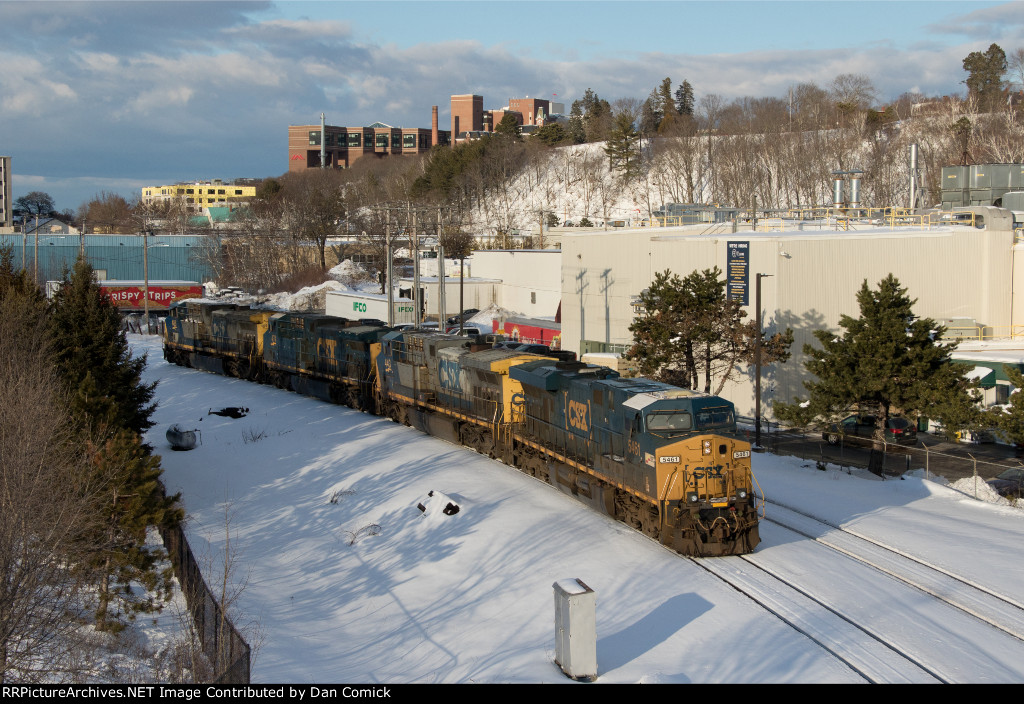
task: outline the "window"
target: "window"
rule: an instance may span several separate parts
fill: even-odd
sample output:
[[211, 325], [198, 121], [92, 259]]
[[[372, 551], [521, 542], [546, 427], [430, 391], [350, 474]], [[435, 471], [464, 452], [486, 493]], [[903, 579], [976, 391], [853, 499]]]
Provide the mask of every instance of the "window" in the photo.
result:
[[235, 195], [242, 195], [242, 189], [235, 189]]
[[401, 134], [391, 134], [391, 148], [396, 149], [400, 148], [401, 142]]
[[416, 149], [416, 134], [407, 134], [403, 136], [403, 150], [412, 150]]
[[348, 133], [348, 147], [353, 148], [358, 148], [362, 146], [362, 133]]
[[309, 145], [314, 146], [319, 146], [321, 142], [321, 135], [320, 131], [311, 131], [308, 133], [309, 137]]
[[431, 145], [430, 144], [430, 136], [422, 133], [419, 137], [420, 149], [429, 149]]
[[1003, 384], [996, 384], [995, 388], [996, 404], [1005, 404], [1009, 403], [1009, 399], [1011, 386]]
[[388, 144], [388, 134], [376, 134], [375, 147], [378, 148], [387, 148]]
[[219, 195], [223, 195], [225, 194], [225, 190], [223, 189], [218, 189], [217, 192]]
[[[692, 429], [692, 418], [689, 413], [682, 411], [676, 412], [653, 412], [647, 416], [647, 428], [651, 431], [661, 431], [670, 430], [683, 431]], [[710, 417], [707, 422], [710, 424]]]

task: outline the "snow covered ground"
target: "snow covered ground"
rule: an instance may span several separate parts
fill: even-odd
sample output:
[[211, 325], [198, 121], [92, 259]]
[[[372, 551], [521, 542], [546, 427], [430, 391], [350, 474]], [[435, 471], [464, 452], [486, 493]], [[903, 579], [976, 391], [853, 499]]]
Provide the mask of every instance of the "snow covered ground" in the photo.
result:
[[[192, 547], [216, 563], [224, 548], [225, 504], [231, 516], [232, 541], [249, 579], [235, 613], [240, 622], [258, 619], [266, 638], [252, 669], [254, 682], [569, 682], [554, 663], [553, 582], [578, 577], [597, 592], [598, 682], [864, 682], [864, 675], [827, 650], [829, 640], [846, 641], [845, 630], [806, 635], [788, 624], [783, 608], [770, 609], [728, 586], [700, 565], [710, 561], [746, 574], [765, 569], [857, 620], [857, 631], [875, 632], [916, 664], [890, 659], [891, 681], [1023, 682], [1024, 642], [873, 570], [784, 525], [763, 523], [762, 542], [751, 559], [687, 560], [545, 485], [495, 461], [391, 422], [275, 389], [166, 364], [156, 337], [129, 336], [137, 351], [150, 354], [146, 380], [159, 380], [159, 404], [148, 440], [162, 456], [168, 490], [182, 492]], [[754, 471], [768, 499], [848, 530], [1024, 605], [1024, 511], [976, 500], [957, 490], [919, 477], [886, 481], [829, 470], [792, 458], [758, 455]], [[201, 445], [189, 452], [171, 452], [163, 435], [174, 422], [201, 431]], [[447, 516], [425, 501], [429, 491], [442, 492], [460, 505], [458, 514]], [[225, 406], [248, 407], [249, 415], [236, 420], [207, 413]], [[838, 531], [816, 524], [823, 535]]]

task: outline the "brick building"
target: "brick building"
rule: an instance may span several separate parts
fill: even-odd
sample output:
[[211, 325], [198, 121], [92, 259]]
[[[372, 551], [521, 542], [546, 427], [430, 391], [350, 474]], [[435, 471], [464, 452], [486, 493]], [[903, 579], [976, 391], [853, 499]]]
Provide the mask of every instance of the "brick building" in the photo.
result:
[[460, 135], [465, 132], [475, 132], [484, 131], [483, 112], [483, 97], [476, 95], [451, 95], [451, 134], [454, 141], [458, 140]]
[[328, 168], [348, 168], [360, 159], [369, 156], [380, 158], [391, 156], [421, 154], [427, 152], [435, 143], [449, 144], [449, 132], [437, 130], [437, 107], [433, 111], [433, 124], [431, 128], [398, 128], [378, 122], [364, 127], [344, 127], [328, 125], [321, 130], [321, 125], [291, 125], [288, 132], [289, 172], [296, 172], [321, 167], [321, 148]]
[[510, 98], [507, 105], [499, 109], [483, 110], [483, 97], [478, 95], [451, 95], [451, 108], [452, 140], [456, 143], [472, 138], [472, 133], [485, 133], [493, 131], [505, 115], [510, 113], [515, 115], [518, 123], [521, 127], [542, 126], [550, 113], [551, 104], [547, 100], [531, 98]]

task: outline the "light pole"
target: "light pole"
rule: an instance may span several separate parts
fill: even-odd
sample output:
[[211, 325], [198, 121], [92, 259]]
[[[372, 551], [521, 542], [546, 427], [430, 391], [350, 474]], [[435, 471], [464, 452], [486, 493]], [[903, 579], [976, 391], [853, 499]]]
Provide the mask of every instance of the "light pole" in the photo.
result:
[[144, 255], [144, 318], [146, 325], [146, 334], [150, 335], [149, 316], [149, 302], [148, 271], [148, 242], [149, 230], [143, 229]]
[[761, 419], [761, 382], [762, 340], [763, 334], [761, 296], [761, 279], [773, 276], [760, 273], [756, 275], [756, 321], [757, 327], [755, 343], [755, 363], [756, 367], [755, 380], [755, 449], [760, 449]]

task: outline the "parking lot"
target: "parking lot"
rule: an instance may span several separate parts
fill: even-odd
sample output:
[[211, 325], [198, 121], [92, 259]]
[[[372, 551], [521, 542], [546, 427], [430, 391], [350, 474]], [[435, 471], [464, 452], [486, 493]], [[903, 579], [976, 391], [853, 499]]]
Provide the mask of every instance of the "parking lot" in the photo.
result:
[[[925, 469], [929, 475], [941, 476], [950, 481], [977, 475], [986, 480], [993, 478], [1005, 469], [1024, 465], [1024, 456], [1013, 447], [995, 443], [973, 444], [957, 444], [937, 435], [920, 433], [915, 445], [899, 445], [888, 443], [874, 448], [869, 440], [846, 438], [837, 445], [831, 445], [824, 440], [820, 432], [803, 432], [762, 426], [761, 445], [771, 452], [844, 466], [870, 469], [884, 472], [884, 476], [893, 477], [913, 469]], [[754, 441], [753, 429], [748, 429], [750, 441]]]

